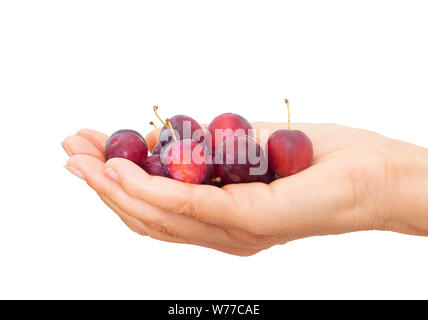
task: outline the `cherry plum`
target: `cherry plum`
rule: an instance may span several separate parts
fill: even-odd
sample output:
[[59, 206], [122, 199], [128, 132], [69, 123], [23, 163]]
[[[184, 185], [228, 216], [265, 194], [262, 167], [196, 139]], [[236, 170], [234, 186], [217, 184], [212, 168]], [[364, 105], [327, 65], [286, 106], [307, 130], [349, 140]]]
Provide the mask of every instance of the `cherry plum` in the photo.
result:
[[209, 124], [208, 129], [210, 135], [207, 140], [207, 145], [212, 151], [212, 153], [215, 153], [216, 148], [227, 138], [234, 135], [248, 135], [252, 136], [252, 127], [250, 123], [243, 117], [237, 114], [231, 113], [225, 113], [220, 115], [213, 119], [211, 123]]
[[108, 139], [105, 146], [105, 157], [106, 161], [112, 158], [118, 157], [127, 159], [135, 163], [141, 167], [147, 158], [148, 152], [148, 147], [146, 142], [144, 138], [137, 132], [133, 130], [127, 129], [122, 129], [112, 134]]
[[207, 171], [207, 166], [204, 148], [204, 144], [190, 139], [184, 139], [186, 140], [175, 141], [170, 143], [163, 148], [160, 157], [165, 170], [169, 177], [179, 181], [197, 184], [201, 184], [205, 178]]

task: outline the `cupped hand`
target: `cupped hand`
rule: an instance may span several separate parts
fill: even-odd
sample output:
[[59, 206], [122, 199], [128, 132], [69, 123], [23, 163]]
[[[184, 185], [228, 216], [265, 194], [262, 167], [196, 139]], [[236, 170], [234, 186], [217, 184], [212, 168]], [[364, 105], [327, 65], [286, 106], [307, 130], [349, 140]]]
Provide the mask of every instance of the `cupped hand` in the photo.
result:
[[[397, 185], [409, 183], [409, 161], [401, 157], [397, 149], [413, 150], [413, 146], [385, 138], [372, 132], [330, 124], [293, 124], [293, 129], [303, 130], [311, 139], [314, 147], [314, 161], [311, 167], [295, 175], [277, 180], [269, 185], [258, 183], [228, 185], [221, 188], [205, 185], [192, 185], [166, 178], [148, 175], [144, 170], [128, 160], [116, 158], [104, 163], [104, 146], [107, 136], [94, 130], [84, 129], [64, 140], [63, 147], [70, 156], [66, 167], [73, 173], [84, 179], [98, 194], [103, 201], [134, 231], [160, 240], [200, 245], [236, 255], [251, 255], [274, 245], [309, 236], [333, 234], [372, 229], [400, 231], [415, 234], [425, 234], [428, 224], [418, 228], [400, 221], [396, 217], [400, 200], [397, 196]], [[287, 127], [285, 123], [253, 123], [255, 130], [268, 129], [270, 133]], [[156, 144], [159, 132], [153, 131], [146, 137], [150, 150]], [[257, 137], [262, 146], [266, 144], [265, 137]]]

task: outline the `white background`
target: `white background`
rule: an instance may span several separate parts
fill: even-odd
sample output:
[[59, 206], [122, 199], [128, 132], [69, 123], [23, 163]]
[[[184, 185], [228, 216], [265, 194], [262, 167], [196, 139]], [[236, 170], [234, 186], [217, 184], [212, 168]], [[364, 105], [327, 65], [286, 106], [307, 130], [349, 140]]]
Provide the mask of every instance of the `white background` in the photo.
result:
[[165, 117], [180, 113], [190, 115], [204, 123], [223, 112], [238, 112], [251, 120], [286, 121], [286, 114], [282, 99], [285, 95], [291, 100], [293, 122], [331, 122], [370, 129], [386, 135], [428, 147], [427, 121], [428, 93], [428, 10], [427, 1], [147, 1], [0, 1], [0, 169], [0, 298], [333, 298], [428, 298], [428, 239], [385, 232], [368, 232], [304, 239], [270, 249], [248, 258], [235, 257], [203, 248], [165, 243], [139, 236], [127, 229], [86, 184], [70, 174], [62, 167], [67, 158], [60, 145], [63, 138], [86, 126], [108, 133], [121, 128], [131, 128], [147, 133], [150, 129], [148, 122], [154, 119], [151, 107], [156, 103]]

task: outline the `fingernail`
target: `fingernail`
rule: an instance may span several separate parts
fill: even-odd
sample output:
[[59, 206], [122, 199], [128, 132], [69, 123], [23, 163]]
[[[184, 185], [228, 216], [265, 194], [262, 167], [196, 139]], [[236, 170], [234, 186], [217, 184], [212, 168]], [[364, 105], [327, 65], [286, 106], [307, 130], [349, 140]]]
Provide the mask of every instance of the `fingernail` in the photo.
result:
[[106, 175], [107, 175], [113, 180], [117, 182], [119, 182], [119, 177], [116, 171], [111, 168], [106, 168], [104, 171]]
[[62, 146], [67, 155], [71, 157], [72, 155], [72, 154], [68, 147], [63, 143], [62, 142]]
[[81, 171], [74, 167], [69, 166], [65, 166], [66, 169], [74, 175], [84, 180], [86, 180], [84, 176]]

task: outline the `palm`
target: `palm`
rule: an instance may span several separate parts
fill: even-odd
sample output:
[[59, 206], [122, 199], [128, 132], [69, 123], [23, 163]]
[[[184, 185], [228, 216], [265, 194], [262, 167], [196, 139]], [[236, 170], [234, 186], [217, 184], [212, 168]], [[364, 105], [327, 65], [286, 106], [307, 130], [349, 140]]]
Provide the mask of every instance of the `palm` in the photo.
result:
[[[269, 185], [259, 183], [230, 185], [220, 188], [202, 185], [191, 185], [160, 177], [151, 177], [133, 163], [123, 159], [113, 159], [104, 165], [103, 147], [108, 136], [88, 129], [79, 131], [76, 135], [66, 138], [62, 145], [72, 155], [67, 165], [81, 171], [89, 184], [100, 196], [124, 221], [134, 231], [163, 240], [196, 244], [239, 255], [249, 255], [276, 244], [311, 235], [346, 232], [365, 228], [369, 219], [357, 211], [356, 200], [360, 192], [366, 192], [367, 179], [377, 180], [375, 166], [382, 163], [371, 146], [377, 135], [361, 130], [332, 125], [294, 124], [292, 129], [299, 129], [308, 134], [314, 144], [314, 163], [312, 167], [296, 175], [277, 180]], [[253, 124], [255, 129], [267, 129], [271, 132], [284, 128], [284, 124], [258, 122]], [[119, 184], [104, 174], [106, 165], [120, 176]], [[155, 131], [148, 136], [149, 145], [156, 143], [157, 135]], [[351, 216], [357, 216], [358, 223], [349, 223]], [[259, 137], [260, 144], [265, 146], [265, 138]], [[364, 159], [356, 158], [363, 151]]]

